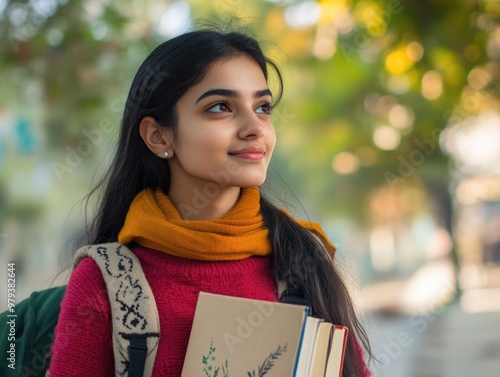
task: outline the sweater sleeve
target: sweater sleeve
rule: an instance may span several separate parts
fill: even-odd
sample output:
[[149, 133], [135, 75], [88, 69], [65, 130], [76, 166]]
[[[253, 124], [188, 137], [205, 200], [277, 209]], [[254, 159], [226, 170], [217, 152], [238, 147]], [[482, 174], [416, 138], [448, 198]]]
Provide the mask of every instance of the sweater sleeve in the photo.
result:
[[90, 258], [85, 258], [72, 273], [67, 288], [65, 296], [61, 303], [61, 310], [55, 332], [55, 339], [51, 350], [50, 377], [114, 376], [114, 362], [110, 308], [106, 286], [100, 270], [96, 263]]

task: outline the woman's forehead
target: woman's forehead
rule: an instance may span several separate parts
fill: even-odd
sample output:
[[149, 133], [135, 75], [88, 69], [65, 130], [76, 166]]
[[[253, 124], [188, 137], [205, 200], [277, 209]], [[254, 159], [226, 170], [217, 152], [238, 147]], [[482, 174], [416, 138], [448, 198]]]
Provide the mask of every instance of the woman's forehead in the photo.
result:
[[268, 89], [265, 77], [259, 65], [252, 59], [246, 56], [239, 56], [229, 59], [225, 59], [215, 63], [207, 72], [203, 79], [192, 87], [186, 94], [195, 97], [197, 94], [196, 101], [200, 94], [209, 90], [220, 89], [230, 90], [236, 92], [240, 95], [252, 95], [256, 92]]

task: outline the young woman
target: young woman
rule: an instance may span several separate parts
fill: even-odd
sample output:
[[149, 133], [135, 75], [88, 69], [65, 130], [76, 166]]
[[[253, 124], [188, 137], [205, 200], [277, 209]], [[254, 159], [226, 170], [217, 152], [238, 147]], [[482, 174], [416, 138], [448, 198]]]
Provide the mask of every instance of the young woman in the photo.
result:
[[[333, 262], [334, 248], [317, 224], [298, 221], [274, 206], [261, 195], [258, 187], [263, 184], [276, 139], [269, 115], [282, 96], [282, 80], [278, 67], [263, 54], [257, 42], [244, 34], [202, 30], [181, 35], [158, 46], [141, 65], [133, 81], [124, 110], [117, 151], [106, 178], [99, 184], [104, 190], [100, 206], [91, 228], [93, 244], [117, 241], [130, 247], [139, 259], [154, 295], [160, 318], [161, 335], [153, 373], [157, 376], [180, 377], [199, 291], [272, 301], [279, 301], [277, 281], [285, 283], [288, 292], [300, 293], [312, 307], [315, 314], [330, 322], [347, 326], [351, 331], [346, 353], [343, 377], [368, 376], [359, 343], [369, 349], [367, 338], [356, 317], [351, 300]], [[52, 352], [50, 376], [114, 376], [110, 306], [101, 272], [93, 260], [85, 258], [73, 272], [62, 305]], [[268, 86], [268, 66], [276, 72], [279, 84], [278, 93], [272, 93]]]

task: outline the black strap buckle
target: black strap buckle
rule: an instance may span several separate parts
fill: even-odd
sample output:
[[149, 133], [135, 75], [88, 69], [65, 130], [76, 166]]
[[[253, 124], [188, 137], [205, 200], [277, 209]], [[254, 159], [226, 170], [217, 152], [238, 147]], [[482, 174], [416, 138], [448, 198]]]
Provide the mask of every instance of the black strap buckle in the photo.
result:
[[148, 334], [140, 335], [131, 334], [123, 337], [126, 339], [128, 339], [130, 343], [128, 347], [129, 359], [129, 369], [128, 373], [129, 377], [142, 377], [144, 373], [145, 364], [148, 352], [147, 342]]

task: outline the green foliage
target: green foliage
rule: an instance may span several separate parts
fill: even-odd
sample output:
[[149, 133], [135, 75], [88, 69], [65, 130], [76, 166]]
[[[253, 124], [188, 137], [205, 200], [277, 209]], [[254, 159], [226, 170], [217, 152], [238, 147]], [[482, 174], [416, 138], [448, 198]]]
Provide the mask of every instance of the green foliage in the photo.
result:
[[223, 370], [222, 371], [222, 377], [228, 377], [228, 360], [226, 359], [224, 363], [220, 366], [214, 367], [214, 363], [217, 361], [215, 354], [216, 348], [213, 344], [213, 338], [210, 345], [208, 354], [202, 356], [202, 364], [204, 365], [203, 370], [205, 377], [215, 377], [219, 376], [219, 371]]
[[269, 355], [258, 368], [257, 373], [254, 369], [251, 373], [247, 371], [247, 377], [264, 377], [272, 368], [277, 360], [283, 353], [287, 351], [287, 344], [283, 345], [285, 346], [278, 345], [277, 349], [273, 352], [269, 354]]
[[[500, 92], [494, 83], [499, 81], [499, 60], [491, 48], [500, 16], [498, 1], [397, 1], [355, 0], [350, 1], [320, 0], [321, 17], [308, 26], [297, 28], [287, 25], [285, 14], [298, 2], [222, 0], [212, 2], [189, 0], [190, 19], [227, 20], [234, 16], [241, 17], [247, 28], [264, 41], [264, 46], [285, 70], [286, 92], [281, 106], [276, 109], [285, 115], [279, 122], [275, 167], [300, 198], [308, 197], [308, 208], [324, 215], [366, 218], [364, 199], [377, 187], [387, 187], [386, 175], [397, 175], [405, 184], [422, 183], [447, 183], [449, 159], [437, 146], [415, 169], [411, 177], [404, 177], [399, 173], [401, 162], [418, 149], [415, 142], [427, 139], [448, 126], [452, 115], [459, 112], [461, 118], [479, 112], [486, 102], [475, 108], [464, 108], [466, 90], [483, 94], [490, 107], [498, 106]], [[38, 154], [40, 160], [53, 158], [54, 153], [64, 158], [66, 146], [74, 147], [83, 139], [82, 130], [95, 128], [102, 120], [111, 120], [118, 127], [125, 98], [133, 76], [141, 62], [156, 45], [169, 37], [159, 32], [160, 14], [175, 2], [145, 3], [128, 0], [119, 2], [60, 1], [52, 11], [36, 8], [33, 2], [8, 1], [0, 14], [0, 33], [6, 43], [0, 45], [0, 69], [3, 83], [0, 96], [3, 106], [32, 116], [44, 142]], [[380, 149], [374, 142], [374, 133], [380, 125], [390, 125], [400, 136], [399, 144], [393, 149]], [[358, 167], [347, 175], [332, 169], [332, 161], [342, 152], [350, 152], [358, 161]], [[414, 116], [409, 126], [401, 129], [391, 124], [390, 111], [396, 104], [409, 109]], [[424, 79], [429, 72], [435, 72], [442, 81], [441, 93], [434, 98], [423, 96]], [[486, 69], [490, 81], [482, 88], [471, 89], [468, 76], [476, 68]], [[82, 174], [91, 175], [92, 164], [82, 165]], [[376, 95], [380, 106], [369, 107], [368, 101]], [[15, 164], [23, 156], [14, 156], [12, 160]], [[117, 132], [105, 136], [110, 141]], [[319, 40], [325, 46], [315, 47]], [[35, 114], [37, 107], [44, 110]]]

